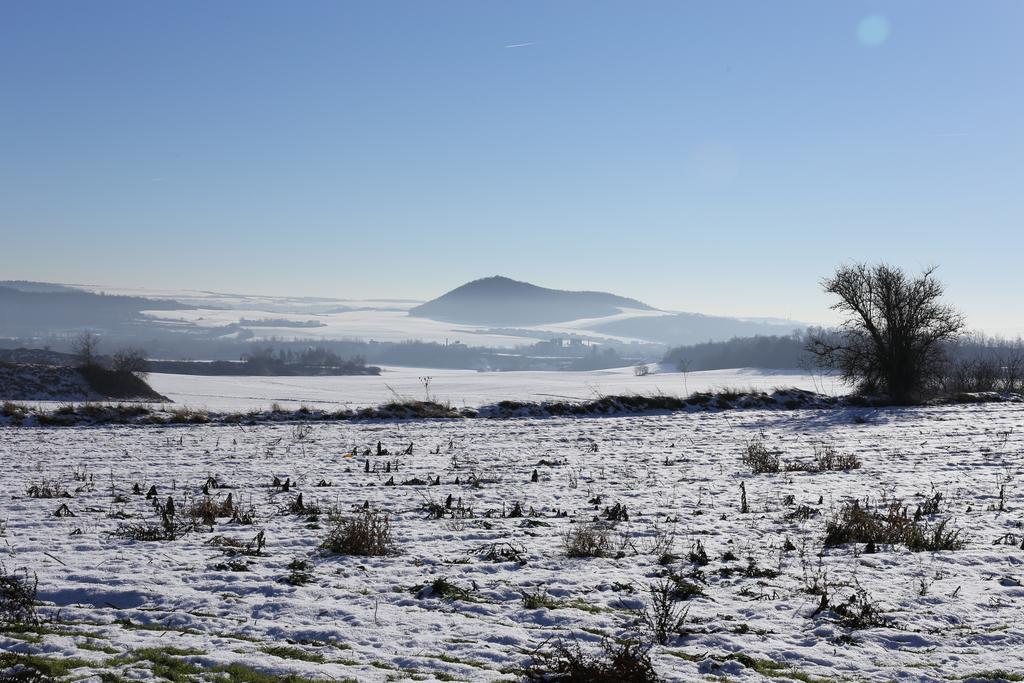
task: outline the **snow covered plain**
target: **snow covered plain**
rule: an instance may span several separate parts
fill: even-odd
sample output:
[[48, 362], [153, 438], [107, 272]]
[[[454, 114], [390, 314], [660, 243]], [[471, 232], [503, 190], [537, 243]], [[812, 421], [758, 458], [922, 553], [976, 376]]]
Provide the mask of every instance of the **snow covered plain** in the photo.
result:
[[[0, 653], [31, 653], [58, 663], [77, 680], [142, 679], [177, 672], [219, 671], [238, 680], [272, 680], [285, 676], [362, 680], [511, 680], [540, 645], [570, 638], [591, 649], [604, 638], [646, 637], [638, 615], [649, 601], [646, 587], [671, 573], [692, 582], [684, 635], [652, 648], [653, 665], [664, 680], [935, 681], [1024, 675], [1024, 558], [1020, 482], [1024, 469], [1024, 411], [1018, 403], [986, 405], [883, 410], [735, 411], [613, 418], [416, 421], [297, 425], [62, 428], [0, 428], [0, 461], [7, 491], [0, 506], [3, 566], [36, 571], [43, 614], [56, 620], [43, 627], [0, 633]], [[931, 523], [947, 516], [968, 542], [961, 550], [913, 552], [898, 544], [865, 554], [863, 544], [823, 548], [826, 523], [846, 500], [900, 498], [913, 510], [930, 499], [939, 501]], [[212, 477], [224, 488], [208, 488], [211, 500], [255, 508], [251, 525], [220, 519], [171, 541], [136, 541], [115, 536], [120, 525], [158, 522], [152, 501], [132, 492], [156, 487], [159, 502], [173, 495], [178, 513], [207, 498], [200, 488]], [[389, 515], [398, 552], [389, 558], [328, 555], [318, 549], [330, 526], [328, 514], [312, 515], [312, 504], [349, 514], [365, 505]], [[740, 459], [749, 441], [759, 436], [788, 463], [810, 460], [816, 443], [859, 458], [863, 466], [853, 471], [754, 473]], [[597, 517], [607, 526], [621, 557], [567, 558], [563, 535]], [[882, 625], [851, 628], [807, 590], [827, 584], [833, 608], [857, 593]], [[433, 520], [427, 509], [450, 495], [473, 513]], [[49, 482], [66, 486], [71, 498], [31, 498], [26, 491]], [[604, 522], [606, 506], [625, 505], [629, 521]], [[444, 598], [427, 587], [443, 577], [454, 589]], [[546, 606], [526, 605], [523, 594], [539, 596]], [[244, 549], [261, 533], [266, 547]], [[526, 517], [506, 516], [519, 502]], [[61, 503], [75, 516], [54, 516]], [[741, 484], [750, 510], [741, 513]], [[412, 455], [393, 455], [412, 443]], [[307, 512], [296, 514], [299, 493]], [[391, 455], [375, 455], [378, 441]]]
[[233, 377], [151, 374], [148, 381], [156, 391], [183, 405], [217, 410], [238, 411], [267, 408], [272, 401], [294, 409], [301, 404], [321, 408], [376, 406], [399, 398], [421, 400], [426, 396], [422, 377], [431, 377], [430, 394], [433, 399], [460, 407], [474, 407], [503, 400], [532, 401], [559, 400], [591, 400], [601, 395], [660, 393], [685, 396], [698, 391], [714, 391], [729, 388], [768, 390], [778, 387], [794, 387], [828, 394], [845, 393], [849, 390], [835, 377], [808, 374], [799, 370], [771, 371], [750, 368], [683, 373], [657, 371], [639, 378], [631, 367], [585, 372], [486, 372], [392, 367], [377, 376], [294, 377]]

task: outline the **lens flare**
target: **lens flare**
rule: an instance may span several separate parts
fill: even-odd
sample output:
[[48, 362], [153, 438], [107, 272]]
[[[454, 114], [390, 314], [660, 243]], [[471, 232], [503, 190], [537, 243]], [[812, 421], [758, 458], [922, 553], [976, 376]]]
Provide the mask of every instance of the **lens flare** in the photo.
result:
[[875, 47], [883, 44], [888, 39], [890, 32], [890, 26], [888, 21], [884, 16], [875, 14], [864, 17], [859, 23], [857, 29], [857, 39], [863, 45], [869, 47]]

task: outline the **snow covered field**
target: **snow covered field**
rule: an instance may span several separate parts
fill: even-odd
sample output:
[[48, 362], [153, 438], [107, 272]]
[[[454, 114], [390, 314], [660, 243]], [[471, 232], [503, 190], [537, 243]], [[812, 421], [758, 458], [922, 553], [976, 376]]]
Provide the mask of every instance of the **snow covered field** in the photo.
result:
[[[47, 659], [78, 680], [122, 680], [208, 670], [239, 680], [278, 680], [283, 676], [360, 680], [512, 680], [536, 647], [572, 638], [589, 650], [604, 637], [650, 639], [639, 615], [651, 603], [647, 587], [675, 576], [677, 608], [689, 608], [683, 631], [649, 653], [664, 680], [936, 681], [1024, 674], [1024, 557], [1020, 482], [1024, 469], [1024, 409], [1014, 404], [882, 410], [736, 411], [617, 418], [392, 422], [297, 425], [0, 429], [0, 465], [5, 474], [0, 559], [8, 572], [24, 567], [36, 573], [43, 614], [57, 621], [0, 634], [0, 658], [23, 652]], [[823, 546], [826, 525], [847, 500], [902, 499], [910, 517], [923, 505], [920, 523], [961, 530], [966, 546], [958, 550], [912, 552], [901, 544]], [[317, 550], [332, 526], [327, 510], [357, 516], [364, 505], [389, 516], [397, 553], [383, 558], [334, 555]], [[222, 518], [171, 540], [140, 541], [112, 534], [124, 525], [160, 524], [153, 504], [173, 497], [178, 521], [205, 498], [204, 483], [211, 501], [254, 512], [251, 525]], [[848, 471], [753, 473], [740, 456], [761, 437], [769, 453], [777, 451], [784, 463], [810, 462], [816, 446], [860, 459], [861, 468]], [[566, 535], [597, 517], [612, 545], [611, 556], [566, 558]], [[70, 498], [33, 498], [28, 493], [60, 485]], [[606, 509], [623, 504], [629, 520], [607, 521]], [[156, 486], [154, 501], [132, 491]], [[63, 503], [74, 516], [54, 516]], [[750, 510], [741, 512], [741, 484]], [[821, 588], [830, 606], [819, 611]], [[518, 503], [525, 517], [509, 516]]]
[[400, 398], [422, 400], [426, 395], [421, 377], [431, 377], [430, 392], [432, 399], [458, 406], [474, 407], [502, 400], [537, 401], [557, 399], [589, 400], [603, 394], [663, 394], [685, 396], [693, 392], [732, 388], [768, 390], [777, 387], [795, 387], [829, 394], [846, 393], [846, 388], [834, 377], [807, 374], [801, 371], [768, 371], [756, 369], [740, 369], [683, 373], [675, 372], [657, 372], [637, 378], [632, 367], [586, 372], [501, 372], [483, 373], [467, 370], [385, 368], [381, 376], [289, 377], [229, 377], [151, 374], [148, 380], [154, 389], [179, 404], [199, 408], [242, 411], [267, 408], [273, 401], [292, 408], [302, 405], [324, 408], [374, 406]]

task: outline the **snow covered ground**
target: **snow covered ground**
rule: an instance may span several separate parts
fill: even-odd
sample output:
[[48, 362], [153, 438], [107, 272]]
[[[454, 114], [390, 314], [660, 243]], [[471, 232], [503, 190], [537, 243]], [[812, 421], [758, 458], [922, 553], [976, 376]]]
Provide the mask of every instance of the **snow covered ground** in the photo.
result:
[[831, 394], [847, 392], [845, 386], [835, 377], [807, 374], [799, 370], [785, 371], [742, 369], [683, 373], [675, 372], [657, 372], [637, 378], [632, 367], [586, 372], [501, 372], [483, 373], [467, 370], [394, 368], [385, 368], [381, 376], [295, 377], [229, 377], [153, 374], [148, 377], [153, 389], [178, 403], [192, 407], [236, 411], [267, 408], [272, 401], [293, 409], [301, 404], [324, 408], [374, 406], [400, 398], [424, 399], [426, 390], [421, 378], [430, 376], [430, 394], [433, 399], [460, 407], [474, 407], [502, 400], [538, 401], [557, 399], [589, 400], [603, 394], [663, 394], [685, 396], [693, 392], [732, 388], [768, 390], [777, 387], [794, 387]]
[[[235, 671], [235, 680], [258, 680], [254, 675], [367, 680], [516, 680], [516, 671], [542, 643], [571, 638], [590, 650], [603, 638], [649, 638], [638, 617], [649, 601], [646, 587], [672, 574], [692, 583], [684, 632], [649, 652], [664, 680], [939, 681], [1024, 673], [1024, 564], [1021, 481], [1024, 470], [1024, 409], [1014, 404], [888, 410], [740, 411], [617, 418], [392, 422], [297, 425], [0, 429], [0, 466], [5, 474], [0, 559], [8, 572], [24, 566], [37, 573], [42, 612], [58, 621], [0, 635], [0, 653], [32, 654], [56, 662], [78, 680], [107, 671], [134, 680], [162, 671]], [[921, 518], [932, 524], [948, 516], [967, 542], [963, 550], [911, 552], [899, 544], [867, 553], [863, 544], [823, 548], [825, 526], [846, 500], [901, 498], [911, 514], [930, 499], [938, 503]], [[153, 501], [132, 492], [156, 486], [156, 502], [173, 496], [178, 514], [206, 498], [201, 489], [212, 478], [224, 488], [207, 488], [213, 501], [254, 509], [252, 525], [220, 520], [171, 540], [142, 542], [112, 535], [121, 525], [158, 523]], [[328, 507], [350, 516], [365, 505], [389, 515], [398, 553], [384, 558], [331, 555], [317, 550], [329, 529]], [[859, 458], [863, 466], [853, 471], [754, 473], [740, 459], [748, 443], [759, 437], [788, 464], [811, 459], [816, 445]], [[568, 559], [563, 535], [600, 517], [621, 556]], [[877, 623], [861, 629], [843, 625], [837, 608], [855, 595]], [[473, 514], [430, 518], [449, 495]], [[70, 498], [32, 498], [28, 490], [60, 483]], [[605, 522], [605, 508], [624, 504], [629, 521]], [[826, 586], [830, 608], [820, 611], [813, 585]], [[526, 517], [506, 516], [519, 503]], [[451, 587], [443, 597], [425, 586]], [[741, 513], [741, 484], [750, 510]], [[74, 516], [54, 516], [63, 503]], [[491, 557], [504, 551], [523, 560]], [[249, 545], [262, 533], [266, 546]], [[412, 455], [394, 455], [412, 443]]]

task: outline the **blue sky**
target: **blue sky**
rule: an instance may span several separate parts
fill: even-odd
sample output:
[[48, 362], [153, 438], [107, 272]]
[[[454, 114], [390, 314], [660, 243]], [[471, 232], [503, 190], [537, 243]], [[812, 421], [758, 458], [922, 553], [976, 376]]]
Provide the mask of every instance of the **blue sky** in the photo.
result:
[[831, 320], [817, 282], [844, 260], [887, 260], [912, 269], [938, 263], [951, 301], [964, 309], [973, 327], [1023, 333], [1024, 101], [1024, 3], [1014, 1], [710, 2], [6, 2], [0, 9], [0, 278], [280, 294], [428, 298], [470, 279], [499, 273], [553, 287], [609, 290], [677, 310]]

